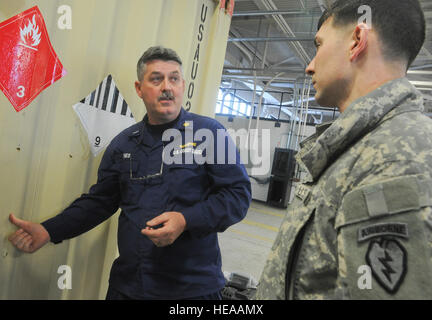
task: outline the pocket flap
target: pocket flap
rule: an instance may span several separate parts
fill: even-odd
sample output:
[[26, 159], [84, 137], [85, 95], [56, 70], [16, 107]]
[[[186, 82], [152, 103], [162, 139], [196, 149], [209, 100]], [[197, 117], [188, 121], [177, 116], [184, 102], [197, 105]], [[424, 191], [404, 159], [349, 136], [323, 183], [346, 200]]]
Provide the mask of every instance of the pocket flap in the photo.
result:
[[200, 165], [196, 163], [186, 164], [180, 164], [172, 163], [174, 164], [167, 165], [167, 167], [169, 170], [174, 169], [186, 169], [193, 170], [195, 169]]

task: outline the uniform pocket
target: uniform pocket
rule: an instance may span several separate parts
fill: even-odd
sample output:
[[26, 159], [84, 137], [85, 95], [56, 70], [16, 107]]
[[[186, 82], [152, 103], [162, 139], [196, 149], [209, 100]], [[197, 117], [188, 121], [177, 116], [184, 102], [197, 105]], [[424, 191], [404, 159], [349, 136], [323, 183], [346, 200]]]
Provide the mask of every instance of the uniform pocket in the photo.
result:
[[203, 165], [199, 165], [194, 163], [195, 164], [175, 164], [168, 166], [166, 174], [167, 182], [169, 184], [168, 188], [171, 199], [191, 205], [201, 200], [207, 190], [209, 185], [207, 175]]
[[138, 161], [131, 159], [127, 158], [122, 160], [120, 166], [120, 184], [121, 194], [122, 200], [121, 198], [122, 203], [127, 204], [136, 204], [139, 200], [139, 189], [142, 188], [143, 183], [138, 180], [131, 179], [131, 176], [136, 177], [138, 173]]

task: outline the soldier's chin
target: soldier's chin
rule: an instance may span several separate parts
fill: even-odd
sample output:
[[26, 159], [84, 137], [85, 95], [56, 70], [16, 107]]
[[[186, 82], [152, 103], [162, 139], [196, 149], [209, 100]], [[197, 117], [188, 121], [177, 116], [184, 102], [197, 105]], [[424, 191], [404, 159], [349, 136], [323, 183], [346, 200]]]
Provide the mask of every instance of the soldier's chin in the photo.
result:
[[318, 92], [315, 96], [315, 100], [321, 107], [332, 108], [336, 107], [335, 102], [330, 99], [326, 96], [320, 95]]

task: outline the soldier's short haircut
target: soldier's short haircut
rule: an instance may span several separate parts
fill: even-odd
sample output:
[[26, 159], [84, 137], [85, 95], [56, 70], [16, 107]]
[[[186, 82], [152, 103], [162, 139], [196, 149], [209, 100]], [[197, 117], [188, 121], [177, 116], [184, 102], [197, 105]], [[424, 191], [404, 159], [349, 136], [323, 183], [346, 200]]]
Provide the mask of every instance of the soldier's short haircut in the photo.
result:
[[344, 26], [357, 22], [362, 15], [359, 11], [360, 6], [366, 5], [370, 7], [372, 16], [372, 28], [375, 29], [382, 43], [382, 50], [385, 57], [390, 60], [403, 59], [408, 62], [408, 67], [410, 66], [418, 54], [425, 40], [425, 17], [418, 0], [336, 0], [331, 7], [326, 10], [321, 17], [318, 23], [318, 31], [327, 19], [333, 16], [333, 26], [337, 27]]
[[182, 67], [182, 62], [179, 56], [174, 50], [160, 46], [155, 46], [147, 49], [144, 53], [139, 60], [137, 64], [137, 76], [139, 81], [141, 81], [145, 72], [145, 67], [148, 62], [155, 60], [170, 61], [174, 61], [178, 63]]

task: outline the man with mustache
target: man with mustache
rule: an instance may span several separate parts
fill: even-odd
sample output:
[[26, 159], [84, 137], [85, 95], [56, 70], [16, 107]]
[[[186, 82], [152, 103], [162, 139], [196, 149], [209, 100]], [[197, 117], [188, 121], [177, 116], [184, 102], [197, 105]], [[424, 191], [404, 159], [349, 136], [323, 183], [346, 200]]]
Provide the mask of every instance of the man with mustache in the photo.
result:
[[[337, 0], [321, 17], [315, 39], [316, 55], [305, 70], [311, 76], [316, 92], [315, 99], [321, 106], [338, 107], [341, 113], [340, 117], [332, 123], [317, 127], [316, 134], [304, 141], [296, 159], [308, 174], [295, 191], [295, 199], [280, 228], [260, 280], [256, 298], [261, 299], [432, 299], [432, 120], [423, 114], [423, 97], [406, 78], [406, 72], [420, 51], [425, 38], [425, 19], [418, 0]], [[366, 9], [371, 15], [371, 21], [361, 19]]]
[[[147, 112], [143, 120], [120, 133], [109, 145], [100, 164], [97, 183], [91, 187], [89, 193], [83, 195], [57, 216], [39, 224], [21, 220], [11, 214], [10, 221], [21, 228], [8, 239], [19, 249], [25, 252], [34, 252], [49, 241], [57, 243], [84, 233], [110, 217], [120, 207], [122, 211], [119, 217], [118, 241], [119, 257], [114, 261], [111, 271], [107, 299], [221, 299], [220, 291], [226, 283], [221, 268], [221, 258], [217, 234], [245, 217], [251, 198], [250, 181], [236, 149], [234, 162], [227, 159], [229, 153], [225, 153], [225, 163], [216, 162], [219, 152], [225, 152], [226, 143], [222, 143], [223, 149], [207, 155], [209, 161], [203, 164], [179, 162], [165, 164], [164, 158], [171, 155], [163, 152], [168, 143], [180, 142], [175, 145], [180, 151], [184, 145], [197, 145], [192, 141], [188, 141], [188, 130], [193, 138], [195, 130], [205, 129], [210, 130], [215, 138], [214, 145], [218, 145], [216, 139], [218, 130], [226, 130], [216, 120], [187, 112], [181, 107], [185, 86], [181, 67], [182, 63], [175, 51], [162, 47], [150, 47], [138, 61], [135, 88], [138, 95], [144, 102]], [[164, 141], [163, 134], [168, 128], [178, 133], [174, 140]], [[235, 147], [231, 142], [227, 148]], [[197, 149], [189, 148], [192, 153]]]

